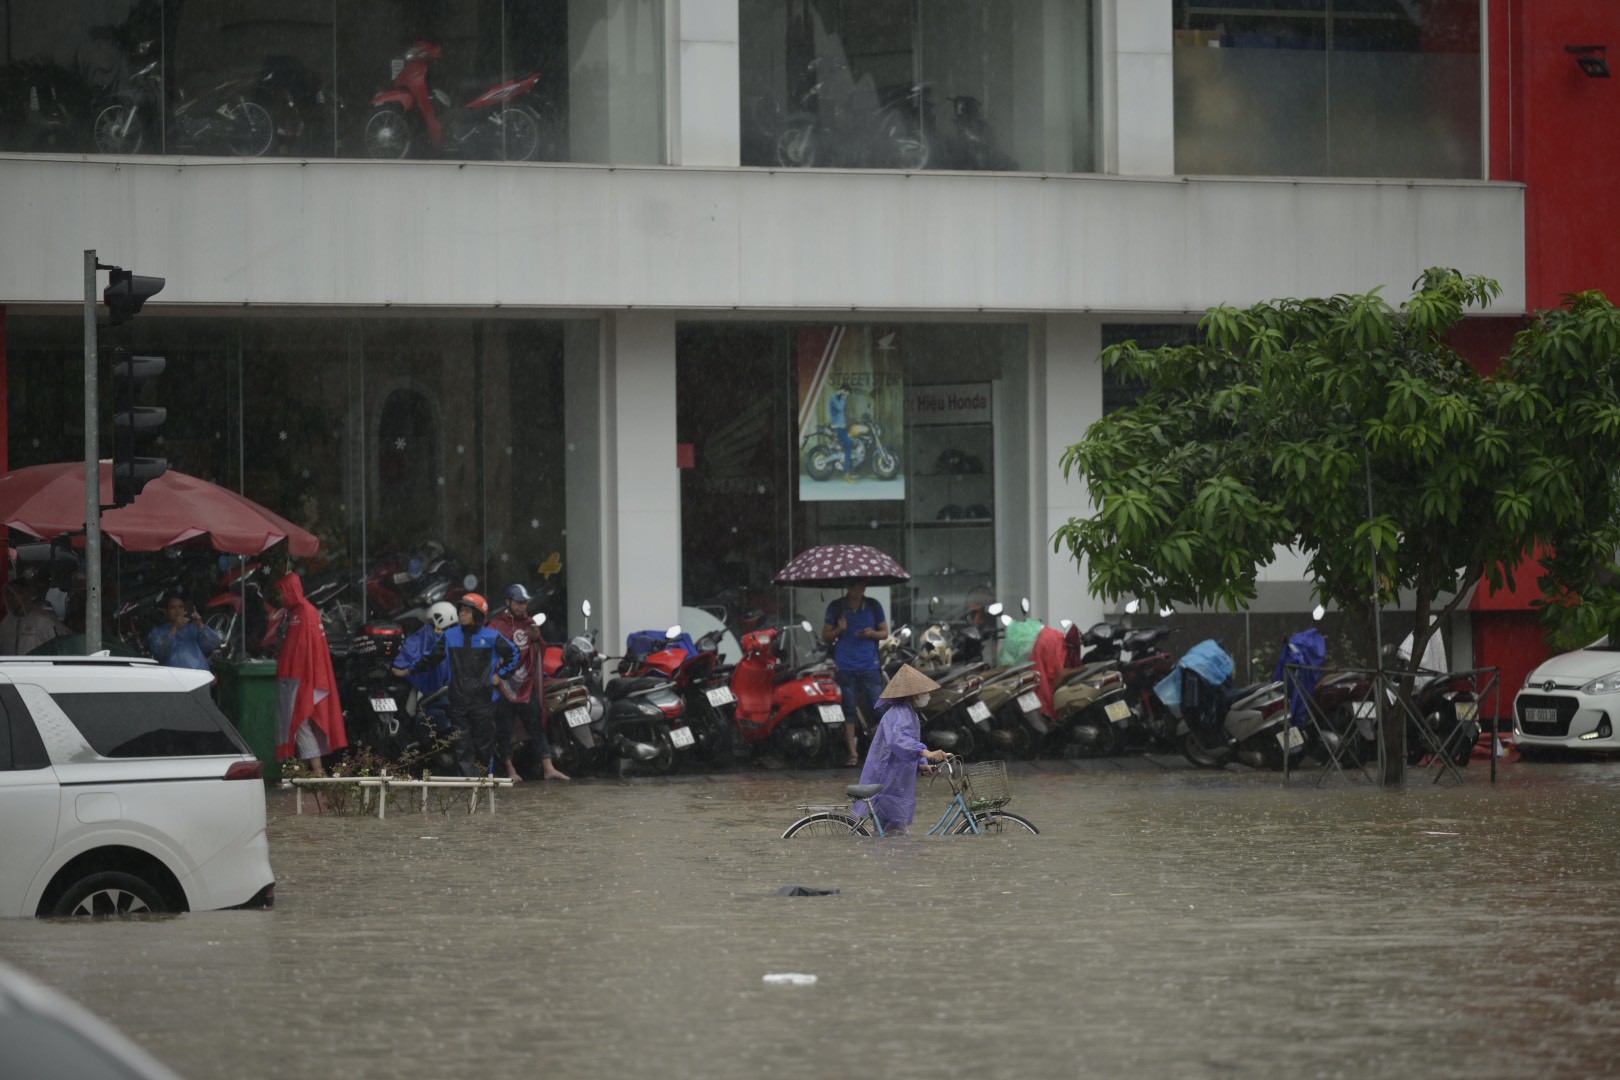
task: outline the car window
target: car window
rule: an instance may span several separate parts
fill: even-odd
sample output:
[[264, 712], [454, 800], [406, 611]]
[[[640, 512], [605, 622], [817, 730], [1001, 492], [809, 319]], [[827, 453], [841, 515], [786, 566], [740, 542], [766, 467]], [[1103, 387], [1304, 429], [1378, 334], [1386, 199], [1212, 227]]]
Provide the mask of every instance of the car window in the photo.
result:
[[40, 769], [48, 766], [49, 760], [42, 740], [30, 714], [13, 686], [0, 686], [0, 731], [6, 735], [0, 739], [0, 770], [20, 771]]
[[205, 687], [193, 692], [91, 693], [55, 692], [52, 697], [98, 754], [111, 758], [233, 755], [250, 753], [228, 720], [212, 703]]

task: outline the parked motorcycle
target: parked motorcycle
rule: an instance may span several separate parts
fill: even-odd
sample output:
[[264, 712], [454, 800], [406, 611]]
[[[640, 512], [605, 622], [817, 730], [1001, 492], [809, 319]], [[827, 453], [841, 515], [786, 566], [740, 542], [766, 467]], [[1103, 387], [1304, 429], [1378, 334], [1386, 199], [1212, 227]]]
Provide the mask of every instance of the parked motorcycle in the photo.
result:
[[1282, 769], [1285, 756], [1301, 753], [1305, 741], [1301, 729], [1290, 724], [1283, 682], [1270, 682], [1235, 688], [1228, 685], [1233, 667], [1230, 656], [1212, 639], [1196, 646], [1181, 658], [1175, 670], [1155, 688], [1155, 693], [1182, 718], [1177, 731], [1184, 756], [1199, 768], [1218, 769], [1235, 760], [1255, 768]]
[[[899, 456], [883, 442], [883, 431], [869, 409], [862, 419], [848, 426], [847, 432], [852, 444], [849, 469], [851, 476], [865, 467], [876, 480], [893, 480], [900, 472]], [[810, 477], [817, 481], [826, 481], [843, 472], [845, 467], [843, 446], [834, 429], [827, 425], [820, 425], [803, 440], [800, 450], [801, 461]]]
[[271, 152], [280, 133], [294, 130], [301, 133], [303, 124], [299, 103], [293, 96], [288, 72], [281, 66], [228, 76], [195, 93], [181, 93], [165, 118], [166, 99], [163, 72], [151, 42], [142, 42], [136, 49], [137, 68], [124, 77], [111, 102], [98, 111], [92, 128], [97, 151], [112, 154], [176, 151], [214, 152], [227, 151], [240, 156], [259, 157]]
[[[757, 752], [771, 752], [802, 763], [820, 761], [832, 746], [842, 742], [840, 729], [844, 722], [841, 692], [825, 658], [818, 657], [795, 667], [784, 656], [786, 627], [768, 627], [746, 634], [741, 642], [743, 656], [731, 674], [730, 688], [737, 699], [734, 716], [742, 746]], [[808, 621], [798, 624], [807, 633], [814, 632]]]
[[928, 84], [899, 83], [875, 88], [869, 75], [855, 81], [845, 63], [835, 58], [818, 57], [808, 64], [806, 89], [798, 96], [798, 109], [783, 118], [775, 142], [776, 164], [786, 167], [843, 166], [921, 170], [930, 166], [932, 151], [930, 135], [933, 108]]
[[421, 152], [521, 161], [537, 159], [542, 145], [541, 122], [537, 113], [520, 103], [540, 81], [540, 72], [495, 83], [458, 106], [444, 90], [429, 85], [430, 65], [442, 58], [441, 47], [422, 40], [410, 46], [398, 62], [392, 87], [375, 95], [371, 102], [374, 111], [366, 122], [363, 139], [368, 156], [381, 159], [402, 159]]
[[403, 775], [415, 776], [425, 770], [435, 775], [460, 775], [452, 738], [452, 728], [442, 707], [448, 691], [444, 688], [429, 695], [419, 695], [403, 677], [395, 676], [390, 669], [402, 646], [405, 634], [396, 624], [380, 621], [363, 624], [336, 661], [341, 706], [351, 748], [366, 748], [386, 760]]
[[997, 147], [994, 132], [984, 114], [983, 103], [977, 98], [969, 96], [948, 97], [954, 123], [951, 132], [941, 140], [938, 166], [948, 169], [979, 171], [1018, 171], [1017, 162]]

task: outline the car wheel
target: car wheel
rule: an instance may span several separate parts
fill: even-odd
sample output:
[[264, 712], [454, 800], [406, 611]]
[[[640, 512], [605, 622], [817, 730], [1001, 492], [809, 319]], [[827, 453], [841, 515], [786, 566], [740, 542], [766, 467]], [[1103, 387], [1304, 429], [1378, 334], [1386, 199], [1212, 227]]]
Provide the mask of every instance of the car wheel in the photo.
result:
[[142, 878], [121, 871], [100, 871], [88, 875], [71, 884], [53, 906], [51, 914], [62, 917], [81, 916], [116, 916], [167, 912], [172, 909], [158, 889]]

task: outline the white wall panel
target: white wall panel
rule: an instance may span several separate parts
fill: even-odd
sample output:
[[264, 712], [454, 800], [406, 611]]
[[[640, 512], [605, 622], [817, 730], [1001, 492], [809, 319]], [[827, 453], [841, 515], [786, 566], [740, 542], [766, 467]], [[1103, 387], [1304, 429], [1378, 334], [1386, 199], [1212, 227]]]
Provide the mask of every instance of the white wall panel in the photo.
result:
[[159, 303], [214, 304], [566, 308], [1088, 312], [1179, 312], [1305, 293], [1384, 288], [1398, 298], [1426, 265], [1447, 265], [1495, 277], [1505, 286], [1499, 313], [1523, 310], [1523, 191], [1519, 185], [1474, 182], [1304, 181], [1217, 178], [1143, 179], [1067, 175], [1003, 177], [859, 172], [480, 164], [242, 161], [125, 161], [0, 157], [0, 302], [73, 303], [80, 296], [79, 251], [94, 246], [104, 260], [170, 278]]

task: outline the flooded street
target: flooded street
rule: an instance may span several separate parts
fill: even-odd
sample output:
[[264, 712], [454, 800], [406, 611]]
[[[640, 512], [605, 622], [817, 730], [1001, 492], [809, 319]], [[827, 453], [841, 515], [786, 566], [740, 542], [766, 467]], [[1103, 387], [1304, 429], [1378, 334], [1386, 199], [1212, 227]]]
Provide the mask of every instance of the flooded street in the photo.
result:
[[[0, 923], [0, 955], [88, 1006], [186, 1077], [347, 1077], [1170, 1076], [1595, 1076], [1620, 1071], [1620, 814], [1620, 763], [1508, 765], [1494, 789], [1477, 762], [1465, 788], [1284, 788], [1277, 774], [1208, 774], [1143, 760], [1085, 770], [1062, 763], [1015, 771], [1012, 807], [1042, 827], [1041, 837], [780, 841], [798, 802], [836, 802], [844, 776], [756, 774], [659, 782], [524, 785], [499, 797], [497, 815], [294, 816], [289, 794], [271, 794], [271, 847], [279, 883], [275, 909], [114, 923]], [[920, 785], [918, 827], [927, 828], [949, 796], [945, 783]], [[837, 897], [777, 898], [786, 884], [840, 888]], [[765, 974], [814, 973], [813, 986], [767, 986]]]

